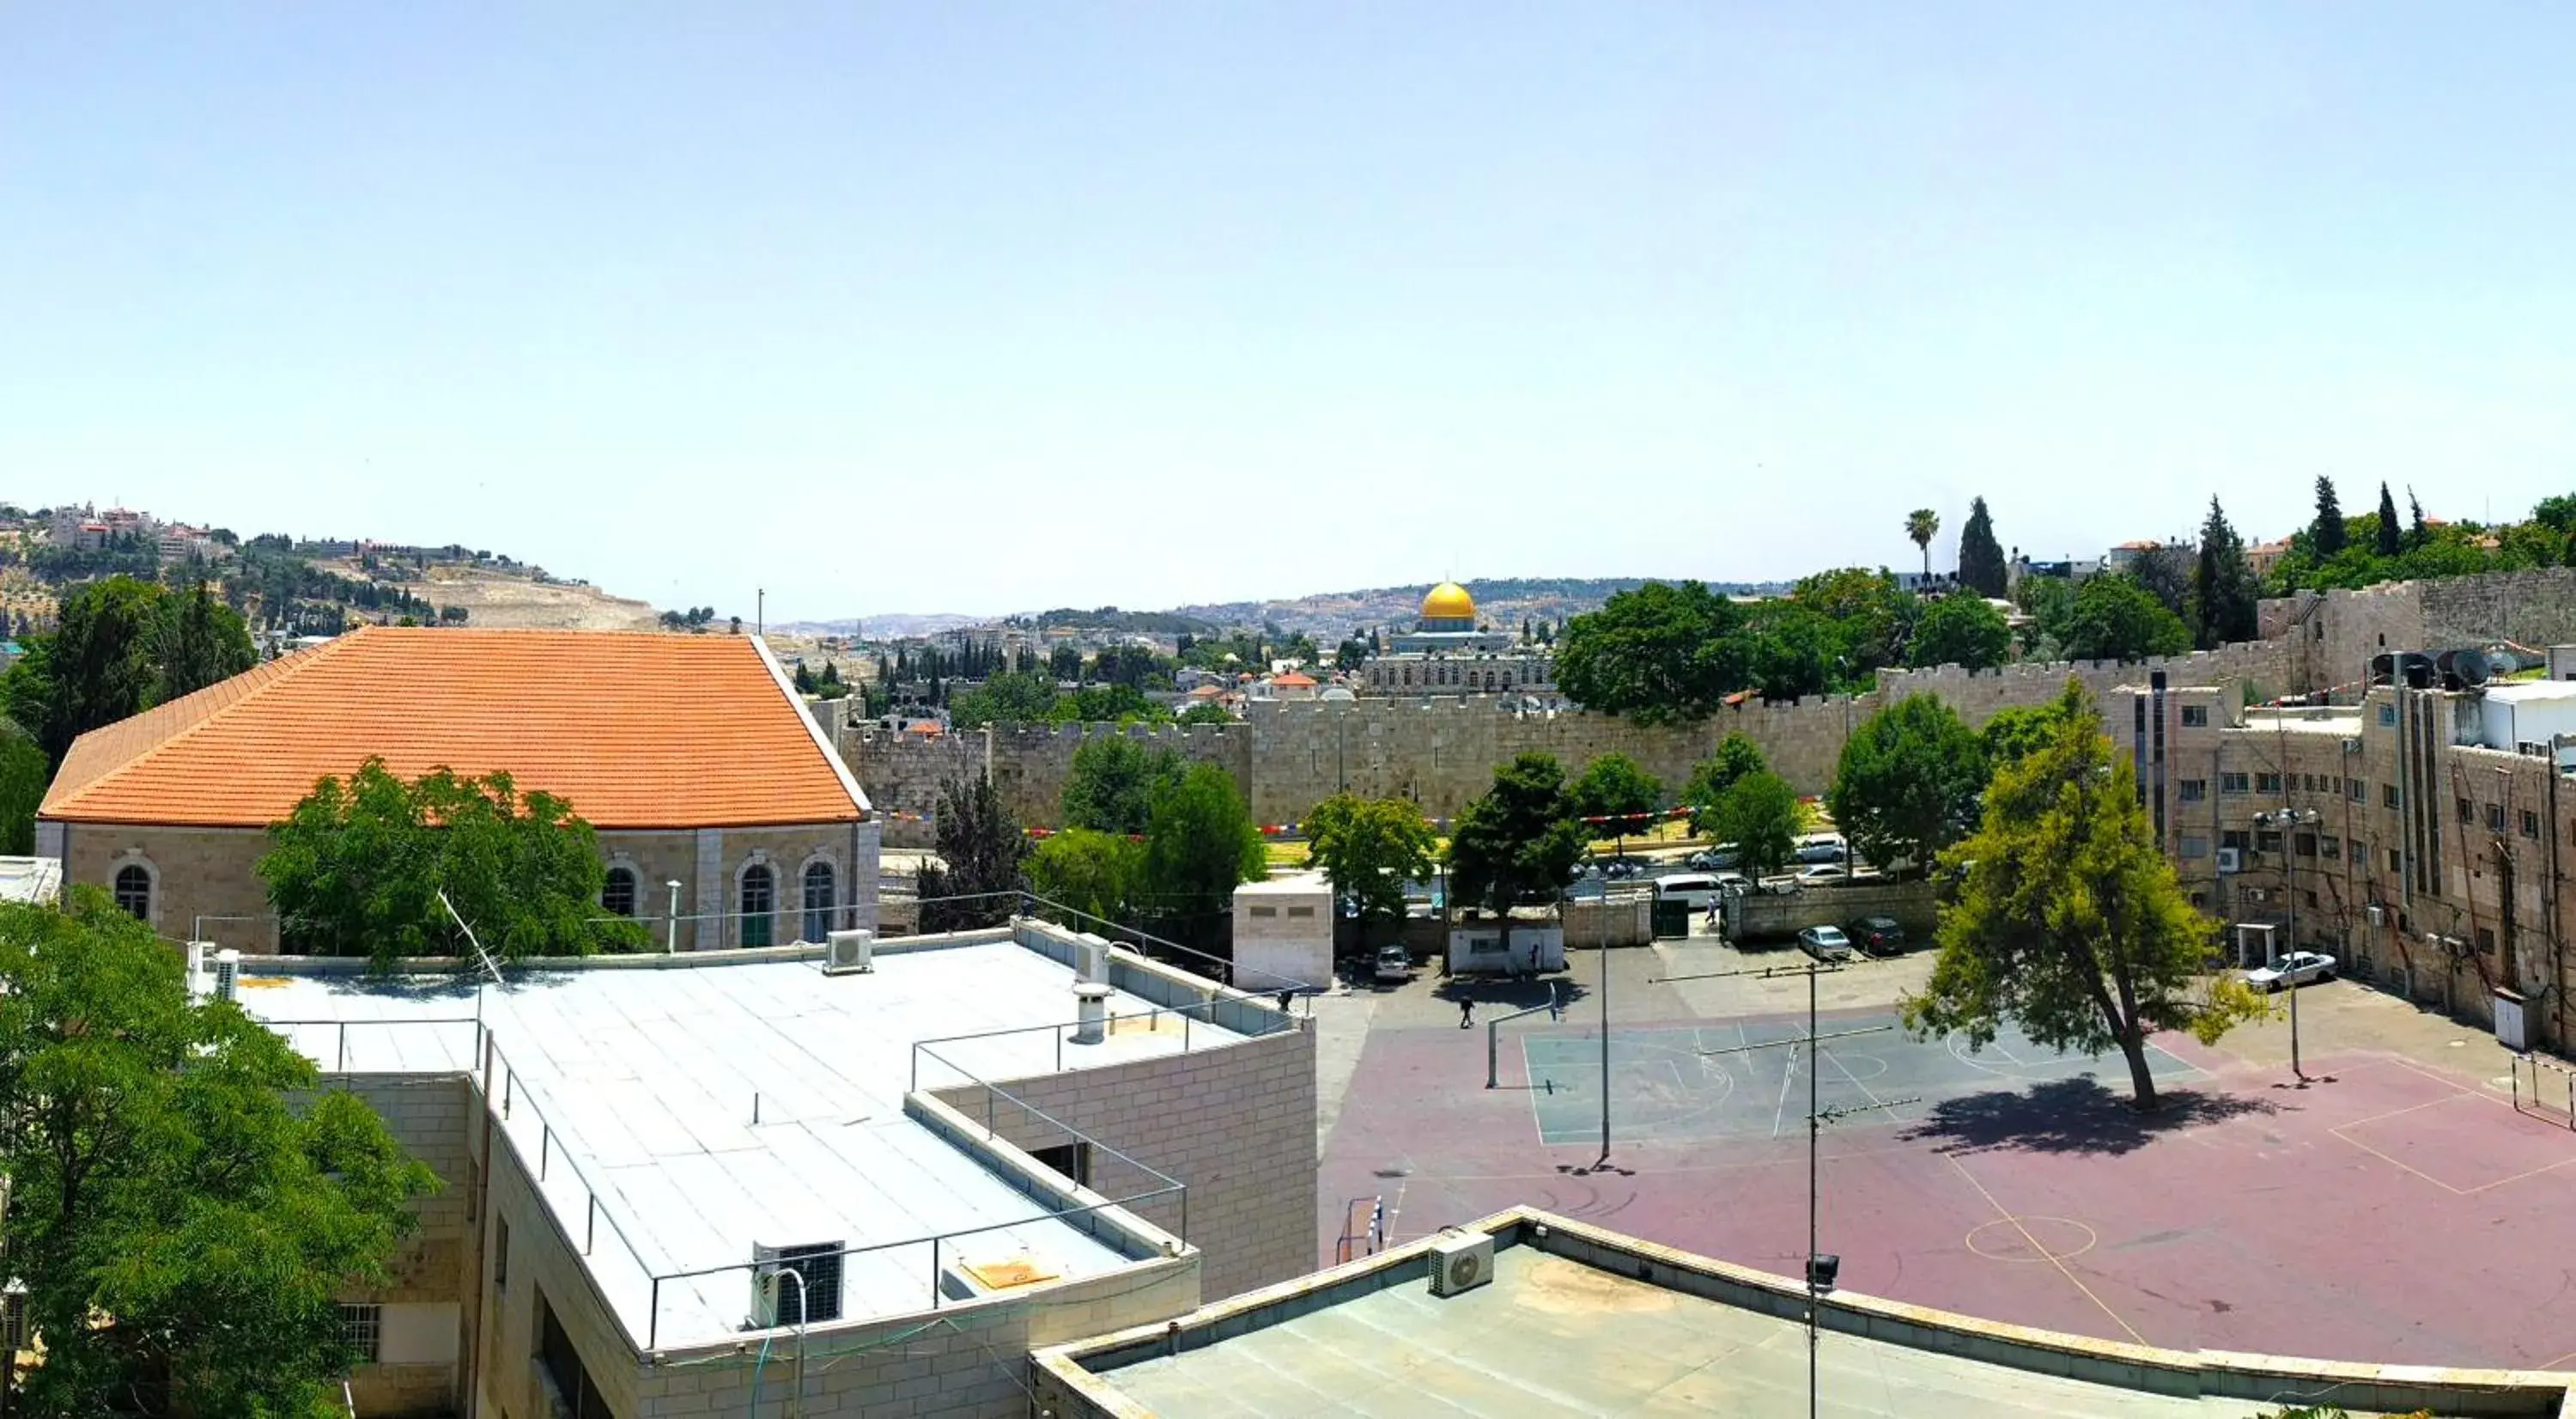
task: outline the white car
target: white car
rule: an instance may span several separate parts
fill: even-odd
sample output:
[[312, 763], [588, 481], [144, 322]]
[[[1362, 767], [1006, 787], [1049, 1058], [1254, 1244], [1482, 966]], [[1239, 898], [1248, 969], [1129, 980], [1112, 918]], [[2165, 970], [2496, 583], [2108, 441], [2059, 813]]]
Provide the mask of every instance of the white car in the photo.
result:
[[2284, 955], [2272, 964], [2247, 971], [2245, 979], [2254, 989], [2269, 992], [2332, 978], [2337, 964], [2335, 956], [2310, 951], [2294, 951]]
[[1819, 961], [1828, 963], [1848, 961], [1853, 958], [1853, 948], [1847, 936], [1839, 928], [1829, 925], [1805, 928], [1798, 935], [1799, 944], [1804, 951]]

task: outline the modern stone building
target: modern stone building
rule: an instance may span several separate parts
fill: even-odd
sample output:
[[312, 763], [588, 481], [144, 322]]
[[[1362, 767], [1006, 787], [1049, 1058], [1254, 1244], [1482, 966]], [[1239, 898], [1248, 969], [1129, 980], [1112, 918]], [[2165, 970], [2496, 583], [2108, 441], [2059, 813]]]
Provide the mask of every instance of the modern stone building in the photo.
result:
[[602, 910], [653, 922], [657, 941], [676, 949], [820, 940], [831, 928], [874, 928], [881, 831], [868, 802], [764, 645], [755, 637], [374, 627], [360, 629], [81, 737], [70, 750], [38, 812], [38, 854], [62, 860], [66, 882], [100, 885], [164, 936], [273, 953], [280, 936], [255, 867], [267, 835], [324, 776], [348, 776], [372, 756], [406, 779], [443, 767], [467, 776], [506, 770], [522, 793], [541, 790], [563, 799], [596, 829], [608, 866]]
[[1390, 637], [1388, 653], [1369, 656], [1358, 671], [1358, 684], [1372, 696], [1501, 694], [1554, 696], [1553, 655], [1522, 644], [1514, 634], [1479, 629], [1475, 604], [1465, 588], [1444, 581], [1425, 596], [1415, 630]]
[[399, 1140], [443, 1179], [386, 1288], [344, 1296], [349, 1328], [375, 1357], [351, 1381], [358, 1414], [613, 1418], [748, 1413], [854, 1416], [1025, 1415], [1032, 1348], [1180, 1315], [1209, 1300], [1301, 1276], [1316, 1263], [1315, 1040], [1305, 1017], [1090, 939], [1026, 919], [1002, 929], [876, 944], [867, 970], [828, 970], [812, 948], [592, 959], [507, 979], [369, 979], [319, 960], [262, 958], [245, 971], [239, 1002], [384, 1115]]

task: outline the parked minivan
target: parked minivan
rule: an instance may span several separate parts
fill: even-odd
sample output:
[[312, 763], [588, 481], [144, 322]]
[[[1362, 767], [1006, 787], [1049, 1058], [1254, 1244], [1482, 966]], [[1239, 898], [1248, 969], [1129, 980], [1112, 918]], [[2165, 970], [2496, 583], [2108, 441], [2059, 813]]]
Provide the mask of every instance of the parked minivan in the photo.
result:
[[1674, 873], [1654, 878], [1657, 901], [1687, 901], [1694, 912], [1703, 912], [1718, 899], [1721, 889], [1718, 877], [1708, 873]]

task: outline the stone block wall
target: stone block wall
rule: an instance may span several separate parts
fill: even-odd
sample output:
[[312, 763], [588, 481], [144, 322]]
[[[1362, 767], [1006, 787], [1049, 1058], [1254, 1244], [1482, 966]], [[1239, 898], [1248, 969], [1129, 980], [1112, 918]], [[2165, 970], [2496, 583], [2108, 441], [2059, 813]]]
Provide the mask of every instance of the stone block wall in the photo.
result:
[[474, 1232], [477, 1175], [468, 1135], [479, 1119], [463, 1075], [336, 1075], [331, 1083], [361, 1098], [383, 1118], [395, 1141], [438, 1176], [440, 1190], [414, 1204], [421, 1225], [396, 1253], [386, 1285], [345, 1292], [341, 1299], [410, 1308], [416, 1318], [447, 1329], [444, 1361], [360, 1365], [349, 1381], [360, 1412], [392, 1416], [456, 1413], [464, 1388], [462, 1362], [480, 1272]]
[[[1155, 1225], [1180, 1234], [1204, 1253], [1201, 1289], [1209, 1300], [1302, 1275], [1316, 1266], [1314, 1218], [1316, 1212], [1315, 1035], [1310, 1026], [1182, 1054], [1089, 1069], [1072, 1066], [1063, 1074], [998, 1083], [1005, 1096], [992, 1101], [993, 1128], [1015, 1146], [1033, 1151], [1070, 1142], [1063, 1128], [1012, 1103], [1013, 1098], [1187, 1185], [1186, 1226], [1178, 1197], [1141, 1202], [1129, 1209]], [[1154, 1178], [1104, 1153], [1094, 1153], [1091, 1189], [1109, 1198], [1120, 1199], [1161, 1186]], [[935, 1089], [933, 1095], [979, 1123], [987, 1116], [984, 1085]]]

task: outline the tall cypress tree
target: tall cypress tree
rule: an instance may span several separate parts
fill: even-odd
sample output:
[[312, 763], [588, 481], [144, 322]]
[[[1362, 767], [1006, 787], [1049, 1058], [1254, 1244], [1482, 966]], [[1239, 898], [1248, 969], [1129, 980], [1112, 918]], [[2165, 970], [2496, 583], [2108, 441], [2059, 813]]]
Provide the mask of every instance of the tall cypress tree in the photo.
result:
[[2204, 526], [2190, 601], [2191, 616], [2198, 645], [2205, 650], [2233, 641], [2249, 641], [2256, 635], [2257, 615], [2254, 580], [2239, 537], [2227, 520], [2217, 498], [2213, 496]]
[[1961, 532], [1959, 545], [1958, 574], [1961, 584], [1985, 597], [2001, 597], [2006, 593], [2008, 577], [2003, 550], [1994, 534], [1986, 503], [1981, 496], [1973, 500], [1969, 516]]
[[2394, 501], [2387, 484], [2382, 482], [2377, 513], [2378, 523], [2374, 544], [2375, 555], [2382, 557], [2396, 557], [2401, 549], [2401, 530]]
[[2329, 477], [2321, 476], [2316, 479], [2316, 515], [2311, 530], [2311, 541], [2316, 557], [2321, 561], [2343, 552], [2347, 544], [2347, 533], [2334, 484]]
[[2410, 489], [2409, 504], [2411, 519], [2405, 543], [2408, 550], [2419, 549], [2429, 544], [2430, 535], [2422, 505]]

